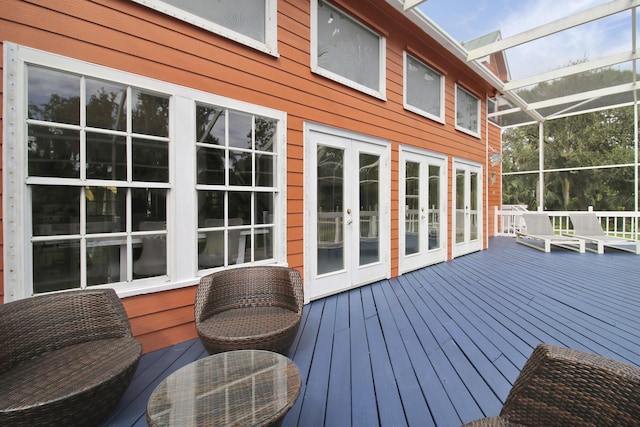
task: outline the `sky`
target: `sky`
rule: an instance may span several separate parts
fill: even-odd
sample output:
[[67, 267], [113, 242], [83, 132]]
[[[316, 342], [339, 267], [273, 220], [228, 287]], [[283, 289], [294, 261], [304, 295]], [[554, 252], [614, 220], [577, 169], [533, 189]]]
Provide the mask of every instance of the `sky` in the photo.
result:
[[[508, 37], [567, 16], [609, 2], [606, 0], [428, 0], [417, 7], [440, 27], [458, 41], [467, 41], [500, 29], [503, 38]], [[513, 80], [558, 68], [586, 59], [590, 60], [631, 50], [631, 11], [626, 11], [601, 20], [570, 29], [534, 42], [507, 50], [506, 54]]]

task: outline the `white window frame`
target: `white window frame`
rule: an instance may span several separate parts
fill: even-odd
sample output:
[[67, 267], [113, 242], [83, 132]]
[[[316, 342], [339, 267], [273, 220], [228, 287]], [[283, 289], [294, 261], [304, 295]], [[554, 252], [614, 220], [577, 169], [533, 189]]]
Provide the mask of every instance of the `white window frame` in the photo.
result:
[[318, 27], [317, 23], [318, 15], [318, 4], [319, 0], [311, 0], [311, 71], [317, 74], [335, 81], [339, 83], [380, 99], [386, 101], [386, 38], [354, 18], [344, 11], [331, 4], [328, 5], [336, 9], [346, 17], [367, 31], [379, 37], [379, 77], [378, 90], [373, 89], [328, 70], [322, 67], [318, 64]]
[[[26, 118], [27, 110], [26, 73], [27, 65], [46, 67], [79, 75], [100, 79], [168, 95], [170, 100], [169, 141], [169, 188], [167, 198], [167, 275], [98, 286], [114, 288], [120, 297], [124, 297], [191, 286], [198, 283], [197, 251], [198, 247], [196, 181], [195, 106], [198, 102], [216, 105], [277, 120], [278, 125], [275, 138], [277, 163], [275, 170], [279, 171], [274, 185], [279, 189], [274, 204], [273, 259], [255, 263], [286, 265], [287, 244], [286, 237], [286, 142], [287, 116], [285, 112], [239, 101], [98, 65], [10, 43], [5, 41], [3, 76], [4, 97], [3, 158], [3, 182], [4, 286], [5, 302], [31, 297], [33, 291], [32, 280], [30, 200], [28, 200], [27, 169]], [[44, 183], [47, 178], [37, 178]], [[177, 173], [178, 164], [182, 172]]]
[[[480, 139], [481, 106], [481, 102], [479, 98], [471, 92], [460, 85], [456, 83], [455, 88], [455, 128], [460, 131], [466, 133]], [[470, 96], [476, 99], [476, 107], [477, 121], [476, 129], [469, 129], [463, 126], [458, 123], [458, 114], [457, 114], [459, 105], [458, 94], [459, 90], [464, 92]]]
[[[426, 64], [415, 56], [405, 51], [403, 53], [403, 84], [404, 104], [404, 108], [410, 111], [440, 123], [445, 124], [445, 76], [441, 73]], [[408, 74], [407, 69], [410, 57], [412, 59], [440, 76], [440, 86], [438, 95], [440, 98], [440, 106], [438, 115], [428, 112], [417, 106], [412, 105], [408, 101], [408, 94], [410, 89], [408, 83]]]
[[278, 57], [277, 42], [277, 0], [262, 0], [265, 4], [265, 42], [263, 43], [245, 35], [232, 30], [219, 24], [203, 18], [160, 0], [131, 0], [133, 1], [201, 28], [268, 54]]

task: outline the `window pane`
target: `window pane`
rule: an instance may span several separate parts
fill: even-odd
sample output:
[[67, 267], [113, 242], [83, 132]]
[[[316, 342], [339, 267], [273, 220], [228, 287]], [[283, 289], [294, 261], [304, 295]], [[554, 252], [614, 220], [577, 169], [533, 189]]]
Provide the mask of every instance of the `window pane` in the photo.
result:
[[198, 167], [197, 180], [197, 184], [222, 185], [225, 183], [225, 174], [224, 159], [225, 151], [217, 149], [201, 147], [197, 147], [197, 169]]
[[317, 37], [318, 41], [317, 52], [317, 60], [319, 66], [338, 75], [377, 91], [380, 90], [380, 37], [354, 21], [337, 9], [323, 2], [319, 2], [318, 6]]
[[169, 98], [147, 93], [134, 89], [132, 92], [133, 103], [132, 110], [132, 131], [135, 133], [164, 137], [168, 137]]
[[79, 220], [81, 188], [77, 187], [55, 186], [31, 186], [32, 208], [32, 231], [34, 236], [58, 235], [79, 234]]
[[228, 215], [230, 219], [235, 218], [241, 218], [243, 221], [235, 225], [250, 225], [252, 217], [251, 212], [252, 205], [251, 202], [251, 193], [247, 192], [229, 192], [228, 195], [229, 211]]
[[267, 187], [271, 187], [275, 185], [275, 157], [272, 155], [256, 155], [256, 186]]
[[214, 223], [209, 221], [218, 221], [214, 224], [223, 224], [224, 216], [225, 191], [198, 191], [198, 227], [208, 227], [213, 226]]
[[80, 288], [80, 254], [79, 241], [75, 240], [71, 241], [41, 242], [33, 243], [33, 291], [35, 294], [62, 290]]
[[78, 125], [80, 121], [80, 80], [78, 76], [37, 67], [28, 66], [28, 118], [53, 122]]
[[229, 111], [229, 147], [232, 147], [246, 149], [252, 149], [252, 126], [253, 116], [248, 114], [233, 111]]
[[442, 76], [430, 68], [408, 55], [407, 56], [406, 68], [407, 85], [406, 89], [407, 103], [425, 112], [440, 118], [441, 112], [441, 84]]
[[86, 227], [87, 234], [98, 233], [122, 232], [126, 231], [126, 198], [127, 190], [123, 188], [111, 187], [85, 187], [86, 214], [87, 212]]
[[169, 153], [169, 148], [167, 143], [163, 141], [157, 141], [142, 139], [132, 139], [133, 181], [158, 182], [169, 182], [169, 176], [168, 159]]
[[76, 178], [80, 178], [80, 135], [78, 131], [45, 126], [28, 125], [28, 130], [29, 134], [28, 139], [28, 172], [29, 176]]
[[86, 175], [88, 179], [126, 180], [127, 176], [126, 159], [126, 138], [122, 136], [86, 132]]
[[[167, 258], [166, 235], [162, 234], [150, 234], [140, 236], [141, 246], [141, 250], [134, 251], [133, 276], [134, 279], [146, 277], [159, 276], [167, 274]], [[166, 229], [166, 224], [161, 221], [144, 221], [140, 223], [140, 231], [147, 231], [162, 230]]]
[[458, 87], [457, 91], [456, 120], [456, 124], [461, 127], [475, 133], [479, 132], [478, 125], [478, 113], [479, 115], [478, 106], [478, 99], [462, 89]]
[[[213, 231], [207, 231], [204, 245], [200, 245], [200, 249], [198, 255], [198, 263], [199, 269], [219, 267], [224, 265], [224, 255], [225, 251], [224, 247], [225, 241], [225, 229]], [[212, 227], [215, 223], [211, 223]]]
[[200, 17], [258, 41], [265, 42], [265, 35], [266, 9], [265, 0], [217, 0], [214, 5], [210, 1], [202, 0], [163, 0], [167, 3]]
[[258, 228], [254, 230], [254, 259], [255, 261], [273, 258], [273, 247], [272, 228]]
[[159, 223], [166, 222], [166, 196], [167, 190], [163, 189], [140, 189], [136, 188], [131, 190], [132, 220], [133, 231], [144, 231], [141, 224], [145, 222], [153, 221]]
[[244, 186], [252, 186], [252, 157], [251, 153], [229, 151], [229, 185]]
[[257, 224], [272, 224], [274, 221], [274, 197], [273, 193], [256, 193], [256, 199], [255, 222]]
[[88, 286], [119, 282], [126, 280], [126, 258], [122, 255], [127, 253], [122, 251], [126, 246], [126, 240], [124, 237], [120, 238], [109, 237], [100, 239], [87, 239], [87, 265], [86, 269], [87, 281]]
[[270, 119], [259, 117], [255, 117], [255, 138], [256, 142], [255, 149], [261, 151], [275, 152], [275, 143], [274, 139], [277, 128], [277, 121]]
[[225, 132], [225, 110], [220, 108], [201, 106], [197, 106], [196, 111], [196, 135], [198, 139], [196, 142], [220, 145], [224, 146], [226, 141]]
[[89, 79], [86, 79], [86, 122], [87, 126], [113, 130], [126, 131], [126, 87], [112, 83]]

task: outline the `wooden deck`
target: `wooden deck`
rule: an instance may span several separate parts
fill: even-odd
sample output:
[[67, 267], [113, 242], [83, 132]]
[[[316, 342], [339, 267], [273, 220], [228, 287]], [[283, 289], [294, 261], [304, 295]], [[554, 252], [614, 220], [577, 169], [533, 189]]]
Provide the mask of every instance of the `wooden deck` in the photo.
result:
[[[454, 426], [487, 415], [496, 415], [514, 380], [536, 344], [544, 342], [581, 349], [640, 366], [640, 255], [610, 251], [603, 255], [577, 253], [554, 248], [551, 253], [545, 253], [517, 244], [513, 238], [490, 238], [490, 249], [317, 301], [306, 306], [300, 331], [288, 355], [299, 367], [303, 380], [300, 398], [284, 419], [283, 426]], [[144, 355], [133, 382], [107, 425], [122, 426], [146, 426], [144, 412], [148, 397], [159, 381], [180, 367], [207, 354], [197, 339]]]

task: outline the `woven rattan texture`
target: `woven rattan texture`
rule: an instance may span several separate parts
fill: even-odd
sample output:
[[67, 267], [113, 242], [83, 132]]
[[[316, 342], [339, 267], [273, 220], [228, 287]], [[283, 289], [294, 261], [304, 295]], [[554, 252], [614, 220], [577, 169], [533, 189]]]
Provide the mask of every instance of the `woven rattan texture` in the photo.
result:
[[303, 293], [301, 276], [297, 270], [284, 267], [268, 266], [258, 266], [225, 270], [205, 276], [200, 280], [195, 300], [195, 321], [198, 334], [204, 346], [210, 354], [226, 351], [246, 349], [261, 349], [284, 353], [294, 340], [301, 320], [303, 308]]
[[539, 426], [603, 426], [640, 426], [640, 369], [614, 360], [572, 349], [540, 344], [536, 348], [518, 376], [506, 400], [499, 417], [476, 421], [468, 426], [499, 426], [512, 425]]
[[234, 426], [263, 426], [278, 425], [284, 416], [296, 401], [300, 392], [301, 380], [299, 370], [292, 361], [281, 355], [271, 352], [256, 350], [243, 350], [216, 354], [190, 364], [173, 373], [158, 385], [150, 397], [147, 408], [147, 421], [150, 426], [160, 427], [178, 425], [183, 427]]
[[33, 297], [0, 306], [0, 377], [0, 425], [23, 426], [54, 425], [96, 425], [111, 412], [131, 381], [141, 354], [141, 346], [132, 336], [127, 316], [120, 300], [112, 289], [72, 291]]

